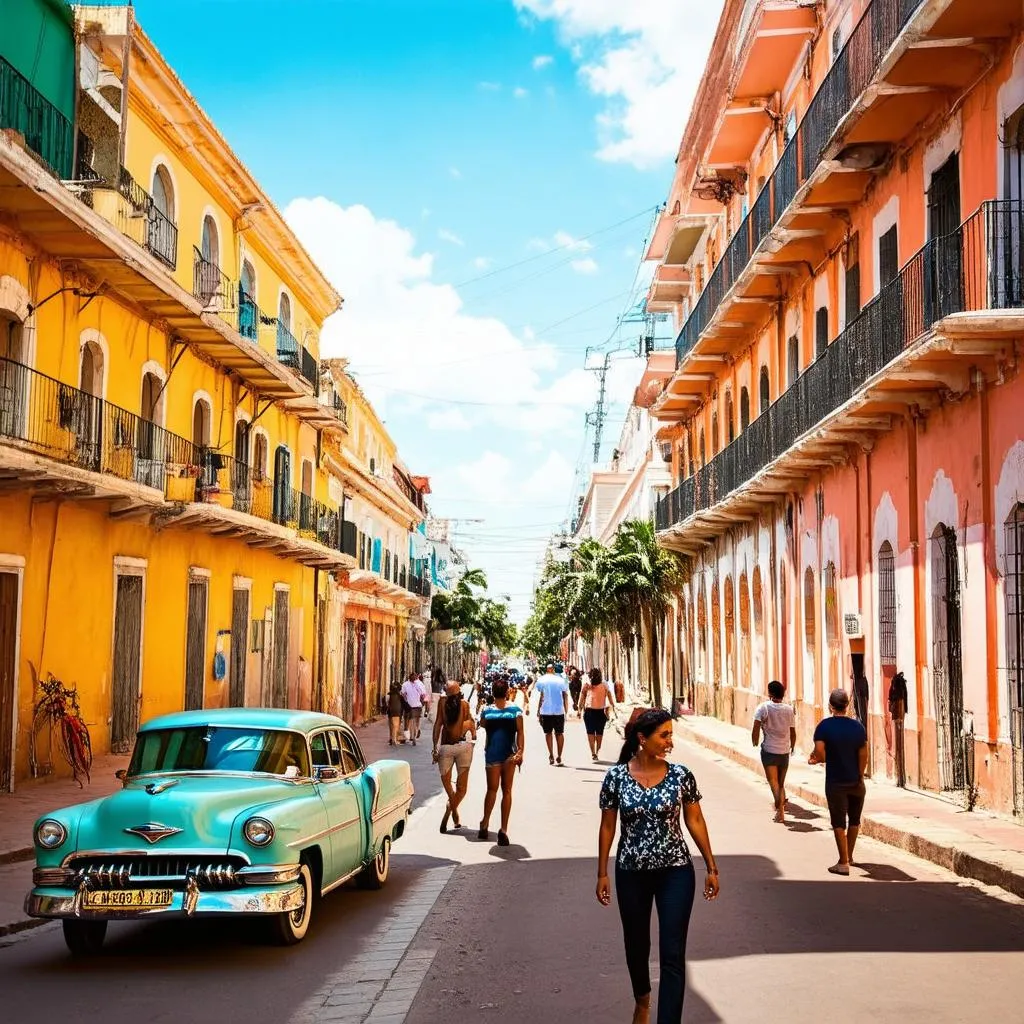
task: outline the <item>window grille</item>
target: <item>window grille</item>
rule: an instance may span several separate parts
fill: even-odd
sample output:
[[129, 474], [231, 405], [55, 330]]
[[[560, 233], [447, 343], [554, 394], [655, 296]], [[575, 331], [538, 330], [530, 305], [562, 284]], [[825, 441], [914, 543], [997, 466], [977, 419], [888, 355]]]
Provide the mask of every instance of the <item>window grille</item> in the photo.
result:
[[879, 620], [879, 645], [880, 661], [882, 666], [896, 667], [897, 648], [896, 643], [896, 607], [894, 553], [891, 545], [887, 540], [880, 548], [878, 556]]

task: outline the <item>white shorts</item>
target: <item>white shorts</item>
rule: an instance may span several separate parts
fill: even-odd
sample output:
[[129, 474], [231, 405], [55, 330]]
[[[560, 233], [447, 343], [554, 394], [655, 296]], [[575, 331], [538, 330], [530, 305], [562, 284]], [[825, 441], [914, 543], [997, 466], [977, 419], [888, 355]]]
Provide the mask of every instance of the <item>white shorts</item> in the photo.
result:
[[472, 743], [464, 741], [456, 744], [441, 744], [438, 749], [438, 764], [441, 774], [446, 774], [452, 770], [453, 764], [461, 771], [467, 770], [471, 765], [474, 747]]

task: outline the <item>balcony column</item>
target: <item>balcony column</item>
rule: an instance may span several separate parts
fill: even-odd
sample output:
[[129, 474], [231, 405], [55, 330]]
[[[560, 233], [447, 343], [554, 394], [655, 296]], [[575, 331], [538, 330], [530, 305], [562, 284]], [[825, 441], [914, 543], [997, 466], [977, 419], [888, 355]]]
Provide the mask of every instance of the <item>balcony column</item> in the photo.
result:
[[990, 408], [987, 389], [984, 384], [978, 389], [980, 432], [981, 481], [982, 499], [983, 553], [985, 569], [985, 585], [987, 692], [988, 743], [996, 746], [999, 736], [999, 663], [996, 597], [998, 576], [995, 546], [995, 530], [991, 468]]

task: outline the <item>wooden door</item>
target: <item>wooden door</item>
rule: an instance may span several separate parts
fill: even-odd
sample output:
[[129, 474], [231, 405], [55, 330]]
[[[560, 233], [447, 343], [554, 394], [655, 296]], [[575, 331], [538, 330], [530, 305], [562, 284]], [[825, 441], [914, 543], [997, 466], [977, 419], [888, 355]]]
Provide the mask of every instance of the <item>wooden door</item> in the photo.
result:
[[239, 587], [233, 590], [229, 686], [229, 705], [236, 707], [244, 707], [246, 702], [247, 646], [250, 594], [248, 589]]
[[141, 692], [142, 627], [143, 617], [143, 576], [139, 574], [117, 574], [116, 582], [112, 687], [111, 752], [118, 754], [130, 753], [139, 724]]
[[193, 577], [189, 579], [186, 637], [185, 693], [185, 710], [201, 709], [204, 705], [207, 618], [208, 612], [208, 579]]
[[17, 703], [17, 663], [19, 616], [20, 577], [18, 573], [0, 571], [0, 792], [10, 791], [13, 787], [13, 764], [15, 715]]

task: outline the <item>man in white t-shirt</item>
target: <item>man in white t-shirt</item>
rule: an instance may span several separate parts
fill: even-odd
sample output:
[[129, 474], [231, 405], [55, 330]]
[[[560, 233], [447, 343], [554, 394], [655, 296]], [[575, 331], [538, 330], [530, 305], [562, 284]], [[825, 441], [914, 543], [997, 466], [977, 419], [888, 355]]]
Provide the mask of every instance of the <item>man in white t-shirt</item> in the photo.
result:
[[416, 672], [410, 672], [408, 678], [401, 687], [401, 693], [406, 705], [406, 729], [411, 743], [414, 747], [420, 734], [420, 724], [423, 703], [426, 691], [424, 685], [417, 677]]
[[553, 665], [549, 664], [544, 675], [537, 680], [533, 689], [539, 695], [538, 706], [539, 720], [545, 735], [546, 744], [549, 752], [549, 764], [556, 765], [556, 757], [553, 739], [557, 742], [557, 765], [562, 766], [565, 721], [569, 708], [570, 691], [561, 666], [556, 669]]
[[794, 707], [784, 702], [785, 688], [781, 682], [772, 680], [768, 685], [769, 700], [760, 704], [755, 711], [751, 737], [754, 747], [761, 741], [761, 758], [767, 781], [772, 792], [775, 811], [774, 821], [784, 823], [786, 798], [784, 785], [791, 754], [795, 746], [796, 735]]

